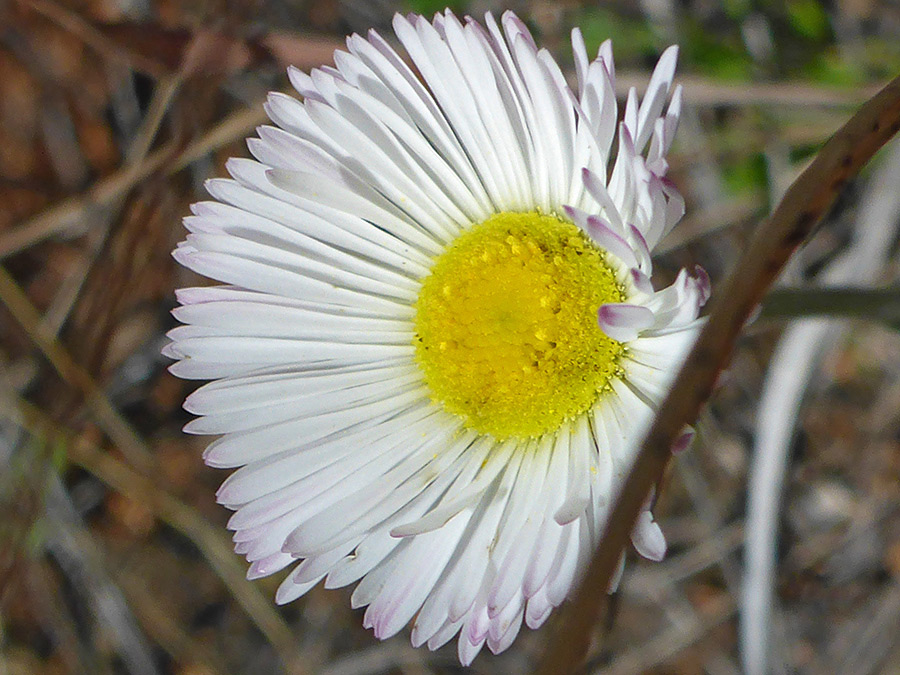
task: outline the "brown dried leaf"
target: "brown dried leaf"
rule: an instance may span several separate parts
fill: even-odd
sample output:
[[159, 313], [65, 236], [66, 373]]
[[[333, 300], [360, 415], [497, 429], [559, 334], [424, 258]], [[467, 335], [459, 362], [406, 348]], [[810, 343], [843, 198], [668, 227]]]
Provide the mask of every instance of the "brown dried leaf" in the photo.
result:
[[291, 33], [284, 33], [272, 32], [260, 40], [260, 44], [265, 47], [277, 62], [285, 66], [292, 65], [305, 70], [325, 64], [332, 64], [334, 50], [345, 49], [344, 41], [331, 37], [308, 36]]
[[252, 58], [251, 51], [246, 44], [234, 38], [213, 30], [201, 29], [196, 32], [185, 47], [180, 69], [185, 77], [208, 75], [228, 74], [240, 71], [250, 65]]

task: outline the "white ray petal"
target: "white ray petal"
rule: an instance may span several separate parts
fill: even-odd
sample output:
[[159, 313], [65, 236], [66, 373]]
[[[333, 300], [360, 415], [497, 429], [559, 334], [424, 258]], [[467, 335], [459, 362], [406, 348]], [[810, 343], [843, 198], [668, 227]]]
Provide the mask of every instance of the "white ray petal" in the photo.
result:
[[[440, 252], [441, 244], [426, 233], [425, 229], [419, 226], [414, 217], [398, 211], [395, 205], [375, 192], [371, 194], [362, 194], [354, 186], [340, 183], [327, 176], [307, 171], [280, 169], [269, 169], [267, 176], [272, 185], [298, 198], [298, 203], [302, 204], [306, 200], [361, 217], [383, 228], [404, 242], [419, 249], [427, 255], [434, 255]], [[399, 202], [402, 198], [397, 190], [393, 190], [394, 196]], [[428, 224], [434, 224], [427, 217]]]
[[[297, 555], [305, 556], [314, 554], [363, 532], [395, 512], [414, 495], [435, 481], [449, 481], [446, 471], [473, 440], [473, 432], [464, 432], [453, 438], [456, 428], [434, 430], [421, 445], [411, 452], [395, 467], [382, 476], [375, 476], [371, 482], [374, 489], [356, 491], [325, 509], [292, 533], [286, 542], [286, 547]], [[435, 458], [434, 447], [440, 447], [446, 445]]]
[[597, 450], [589, 430], [587, 417], [583, 416], [572, 423], [572, 428], [559, 439], [560, 444], [565, 447], [569, 462], [568, 483], [565, 493], [565, 500], [554, 514], [554, 520], [560, 525], [565, 525], [581, 515], [590, 502], [590, 487], [589, 478], [592, 472], [596, 470], [596, 456]]
[[186, 398], [184, 406], [187, 411], [197, 415], [228, 412], [236, 412], [250, 408], [268, 406], [327, 393], [337, 392], [375, 383], [389, 382], [397, 378], [406, 378], [418, 373], [417, 367], [411, 364], [403, 366], [377, 366], [371, 369], [364, 366], [334, 368], [326, 371], [314, 371], [295, 369], [288, 369], [282, 372], [221, 380], [203, 385]]
[[349, 42], [350, 49], [370, 68], [379, 76], [404, 110], [442, 156], [454, 169], [484, 209], [491, 211], [490, 200], [479, 177], [443, 114], [431, 96], [410, 69], [385, 41], [373, 31], [369, 42], [357, 36], [352, 37]]
[[666, 551], [666, 541], [661, 529], [654, 520], [650, 511], [644, 509], [639, 516], [631, 536], [632, 541], [637, 552], [649, 560], [660, 561], [664, 559]]
[[292, 577], [288, 576], [279, 586], [275, 596], [275, 600], [276, 604], [283, 605], [293, 601], [301, 597], [318, 584], [321, 578], [309, 581], [303, 584], [294, 583]]
[[[226, 412], [208, 414], [201, 418], [203, 429], [216, 429], [216, 433], [234, 433], [289, 421], [297, 418], [297, 409], [302, 407], [306, 416], [320, 415], [336, 409], [348, 410], [381, 402], [396, 402], [411, 392], [422, 392], [420, 376], [415, 373], [405, 378], [401, 378], [385, 383], [380, 382], [348, 389], [309, 396], [302, 399], [264, 406], [247, 407], [238, 414]], [[199, 424], [190, 428], [196, 430]]]
[[[236, 300], [224, 302], [209, 302], [178, 307], [172, 311], [173, 316], [182, 323], [223, 332], [232, 335], [240, 335], [283, 338], [359, 342], [367, 335], [372, 342], [395, 344], [410, 344], [413, 338], [413, 327], [410, 321], [341, 315], [312, 311], [305, 308]], [[169, 332], [169, 336], [172, 340], [177, 333]]]
[[[240, 445], [251, 447], [248, 442], [252, 439], [271, 443], [286, 450], [299, 448], [327, 437], [332, 434], [357, 424], [375, 428], [384, 416], [391, 416], [403, 411], [405, 407], [420, 400], [413, 393], [405, 396], [345, 410], [336, 411], [314, 417], [303, 418], [242, 433], [230, 435], [222, 440], [222, 444]], [[216, 498], [225, 505], [242, 505], [291, 484], [304, 474], [304, 467], [310, 459], [296, 452], [288, 456], [263, 463], [254, 463], [232, 474], [220, 488]], [[398, 437], [390, 439], [396, 443]]]
[[307, 276], [293, 270], [276, 267], [266, 263], [220, 252], [200, 251], [183, 247], [175, 250], [172, 256], [182, 265], [198, 273], [223, 282], [239, 285], [250, 290], [348, 307], [364, 307], [381, 313], [387, 317], [408, 317], [412, 314], [409, 306], [398, 302], [352, 289], [337, 287], [325, 281]]
[[320, 578], [327, 573], [343, 558], [356, 548], [361, 540], [351, 539], [343, 544], [316, 556], [304, 559], [295, 570], [293, 576], [295, 583], [305, 583], [310, 580]]
[[312, 213], [298, 211], [289, 223], [282, 223], [226, 205], [213, 202], [204, 202], [191, 207], [195, 214], [184, 219], [184, 226], [191, 232], [214, 234], [227, 234], [243, 240], [256, 241], [311, 256], [316, 260], [326, 260], [330, 263], [342, 265], [358, 273], [409, 288], [415, 287], [411, 279], [427, 274], [427, 268], [408, 258], [342, 228], [340, 222], [326, 221]]
[[[463, 624], [463, 619], [455, 621], [448, 621], [431, 637], [427, 640], [428, 650], [435, 651], [445, 644], [459, 632]], [[423, 643], [419, 642], [419, 645], [413, 645], [418, 647]]]
[[513, 603], [492, 621], [492, 625], [487, 638], [487, 645], [491, 652], [496, 655], [506, 650], [514, 641], [520, 631], [524, 616], [525, 604], [521, 599]]
[[405, 626], [422, 605], [442, 573], [468, 521], [466, 514], [460, 514], [449, 522], [445, 528], [415, 538], [412, 544], [404, 550], [391, 579], [382, 592], [369, 606], [366, 615], [371, 622], [377, 638], [384, 639], [395, 634]]
[[247, 580], [254, 580], [265, 577], [280, 571], [285, 567], [295, 561], [294, 557], [279, 551], [266, 558], [255, 561], [248, 567], [247, 576]]
[[460, 512], [476, 504], [494, 481], [498, 474], [506, 468], [514, 450], [511, 444], [503, 444], [498, 448], [494, 448], [492, 442], [486, 442], [470, 449], [471, 461], [482, 467], [475, 480], [469, 479], [458, 490], [451, 493], [451, 498], [441, 503], [426, 515], [418, 520], [396, 527], [390, 532], [393, 537], [404, 537], [424, 533], [441, 527]]
[[538, 628], [544, 623], [551, 613], [554, 607], [548, 600], [546, 587], [544, 587], [528, 600], [526, 607], [525, 622], [528, 627], [534, 630]]
[[644, 147], [649, 139], [655, 121], [663, 110], [674, 76], [678, 54], [678, 47], [674, 45], [667, 48], [660, 57], [654, 69], [638, 114], [635, 137], [635, 148], [638, 153], [642, 152]]

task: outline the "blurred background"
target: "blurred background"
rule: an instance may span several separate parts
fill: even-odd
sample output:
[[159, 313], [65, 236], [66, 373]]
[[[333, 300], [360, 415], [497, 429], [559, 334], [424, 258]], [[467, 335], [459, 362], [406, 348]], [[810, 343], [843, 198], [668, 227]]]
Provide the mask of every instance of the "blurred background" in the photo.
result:
[[[174, 265], [169, 252], [183, 235], [180, 221], [210, 175], [222, 175], [225, 158], [248, 155], [242, 139], [264, 121], [261, 105], [267, 90], [287, 88], [285, 67], [326, 64], [347, 33], [375, 27], [388, 36], [393, 12], [435, 12], [446, 3], [421, 0], [0, 0], [0, 556], [0, 675], [58, 674], [222, 675], [232, 673], [422, 674], [460, 672], [454, 643], [434, 653], [409, 647], [406, 633], [380, 644], [361, 625], [362, 612], [349, 609], [349, 590], [316, 590], [285, 608], [272, 603], [280, 576], [249, 583], [224, 527], [229, 514], [213, 500], [224, 473], [203, 467], [200, 456], [206, 440], [181, 434], [183, 397], [196, 386], [170, 377], [160, 351], [172, 326], [173, 288], [202, 283]], [[719, 390], [700, 420], [698, 440], [671, 465], [656, 510], [671, 548], [661, 564], [632, 559], [592, 649], [589, 669], [599, 673], [833, 673], [900, 673], [900, 299], [896, 245], [900, 206], [900, 149], [895, 141], [852, 183], [813, 240], [795, 257], [760, 317], [749, 326]], [[687, 198], [687, 216], [658, 251], [658, 282], [667, 283], [679, 268], [702, 264], [716, 283], [729, 270], [751, 232], [823, 143], [883, 83], [900, 72], [900, 4], [894, 0], [660, 0], [593, 2], [573, 0], [452, 1], [459, 12], [515, 9], [570, 73], [569, 30], [580, 25], [590, 51], [612, 36], [621, 91], [646, 82], [657, 55], [671, 42], [682, 45], [678, 81], [684, 85], [686, 105], [669, 173]], [[472, 671], [485, 674], [529, 672], [553, 631], [555, 616], [541, 632], [524, 629], [512, 649], [498, 657], [482, 653]]]

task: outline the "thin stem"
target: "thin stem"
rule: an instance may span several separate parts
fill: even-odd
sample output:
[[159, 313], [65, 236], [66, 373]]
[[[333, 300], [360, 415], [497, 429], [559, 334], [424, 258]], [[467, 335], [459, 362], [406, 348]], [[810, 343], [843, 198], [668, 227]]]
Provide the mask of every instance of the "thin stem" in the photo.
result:
[[771, 291], [764, 300], [760, 317], [774, 319], [786, 319], [815, 316], [870, 319], [893, 324], [900, 324], [900, 288], [856, 288], [836, 287], [834, 288], [784, 288]]

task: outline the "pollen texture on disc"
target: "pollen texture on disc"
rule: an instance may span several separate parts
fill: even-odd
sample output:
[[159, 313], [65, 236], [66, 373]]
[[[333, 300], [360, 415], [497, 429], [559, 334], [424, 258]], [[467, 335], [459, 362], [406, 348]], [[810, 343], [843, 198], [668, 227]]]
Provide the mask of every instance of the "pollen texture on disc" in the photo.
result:
[[500, 213], [464, 232], [436, 259], [430, 274], [423, 281], [415, 307], [416, 357], [434, 401], [465, 420], [467, 427], [499, 439], [535, 437], [558, 428], [565, 421], [587, 411], [601, 395], [616, 372], [623, 345], [607, 337], [597, 324], [597, 310], [603, 303], [620, 302], [625, 298], [604, 253], [574, 225], [551, 216], [533, 213]]

